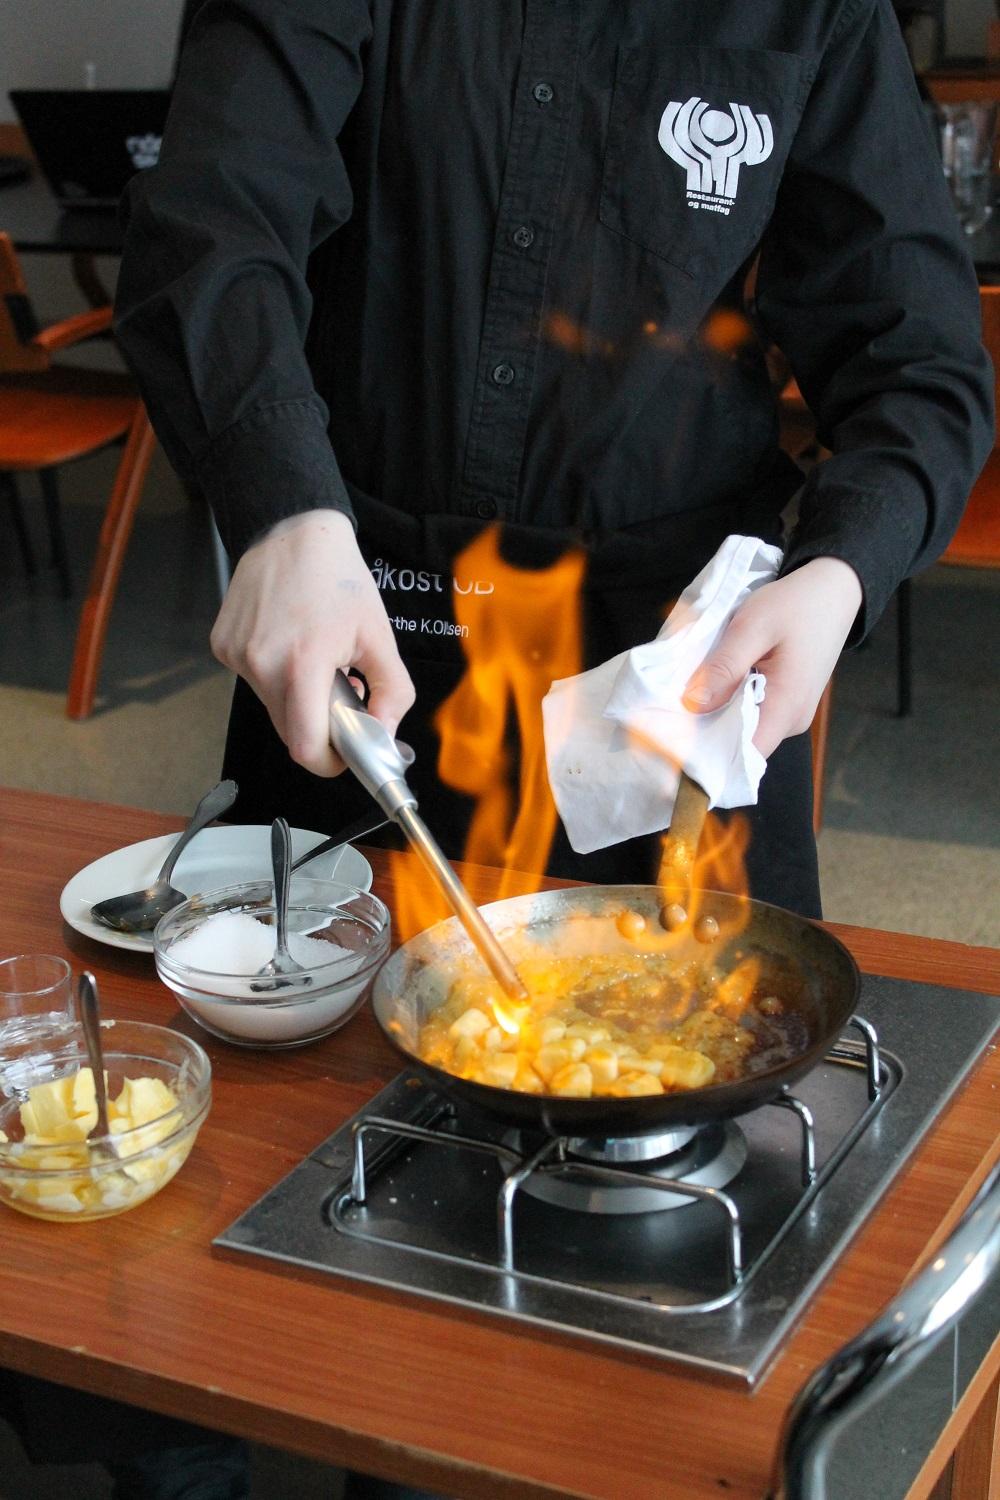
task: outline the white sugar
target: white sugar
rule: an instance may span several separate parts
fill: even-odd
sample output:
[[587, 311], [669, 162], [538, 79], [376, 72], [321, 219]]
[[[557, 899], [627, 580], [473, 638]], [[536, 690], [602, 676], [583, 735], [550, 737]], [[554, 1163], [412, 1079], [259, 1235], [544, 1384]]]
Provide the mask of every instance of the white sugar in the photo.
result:
[[293, 958], [307, 968], [311, 968], [331, 963], [348, 956], [351, 951], [324, 940], [293, 932], [288, 935], [288, 949]]
[[169, 955], [171, 960], [203, 971], [235, 975], [249, 975], [255, 973], [269, 961], [274, 952], [274, 930], [247, 913], [221, 912], [208, 917], [202, 924], [170, 946]]
[[[256, 974], [274, 955], [275, 929], [247, 913], [221, 912], [209, 917], [195, 929], [170, 946], [170, 960], [207, 972], [245, 976]], [[289, 934], [288, 947], [292, 957], [307, 969], [331, 963], [348, 956], [349, 950], [323, 940], [294, 932]]]

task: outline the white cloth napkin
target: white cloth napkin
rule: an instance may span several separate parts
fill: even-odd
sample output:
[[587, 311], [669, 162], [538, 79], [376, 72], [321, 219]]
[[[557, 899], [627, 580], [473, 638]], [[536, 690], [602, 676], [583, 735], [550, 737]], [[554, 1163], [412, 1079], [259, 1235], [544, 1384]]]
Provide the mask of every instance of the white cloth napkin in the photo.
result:
[[765, 690], [764, 675], [752, 671], [727, 704], [709, 714], [695, 715], [680, 701], [689, 678], [713, 648], [736, 609], [751, 591], [777, 576], [783, 552], [757, 538], [734, 535], [727, 538], [713, 559], [684, 591], [655, 640], [621, 654], [585, 674], [554, 682], [542, 703], [549, 783], [573, 849], [585, 853], [669, 827], [681, 766], [706, 790], [712, 806], [727, 808], [754, 804], [766, 763], [752, 743]]

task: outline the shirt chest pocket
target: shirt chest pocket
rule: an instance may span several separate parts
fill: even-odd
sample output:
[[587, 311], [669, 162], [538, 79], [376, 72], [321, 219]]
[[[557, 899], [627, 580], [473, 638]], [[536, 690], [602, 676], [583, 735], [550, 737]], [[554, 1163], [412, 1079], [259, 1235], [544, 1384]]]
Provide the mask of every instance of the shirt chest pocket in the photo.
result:
[[791, 54], [757, 49], [726, 50], [686, 45], [620, 53], [610, 118], [600, 205], [601, 223], [694, 277], [728, 277], [752, 251], [769, 216], [810, 83], [802, 59]]

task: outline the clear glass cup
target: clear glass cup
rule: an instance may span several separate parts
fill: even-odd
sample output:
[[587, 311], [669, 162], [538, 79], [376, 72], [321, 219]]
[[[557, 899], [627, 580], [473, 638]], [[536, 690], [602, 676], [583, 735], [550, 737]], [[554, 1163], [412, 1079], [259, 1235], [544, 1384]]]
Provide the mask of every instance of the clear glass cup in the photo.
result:
[[76, 1020], [72, 989], [72, 975], [69, 963], [60, 956], [23, 954], [0, 960], [0, 1093], [9, 1093], [16, 1088], [16, 1063], [27, 1054], [38, 1051], [43, 1038], [51, 1037], [54, 1047], [72, 1030]]
[[985, 101], [970, 101], [962, 103], [934, 105], [943, 168], [959, 219], [966, 233], [971, 235], [982, 228], [992, 214], [995, 191], [997, 104]]

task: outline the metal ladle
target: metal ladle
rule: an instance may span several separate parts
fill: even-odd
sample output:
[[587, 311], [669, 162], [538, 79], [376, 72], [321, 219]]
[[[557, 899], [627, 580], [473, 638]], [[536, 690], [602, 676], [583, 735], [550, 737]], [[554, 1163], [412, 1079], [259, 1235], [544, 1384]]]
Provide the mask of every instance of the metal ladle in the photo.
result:
[[330, 700], [330, 739], [338, 754], [390, 819], [397, 823], [429, 871], [489, 969], [508, 997], [520, 1001], [527, 1000], [527, 991], [506, 954], [419, 815], [416, 797], [406, 784], [405, 775], [413, 761], [413, 750], [392, 738], [385, 726], [367, 711], [343, 671], [336, 672]]
[[187, 827], [172, 847], [155, 880], [146, 888], [99, 901], [91, 907], [91, 916], [106, 926], [128, 933], [151, 931], [163, 915], [188, 899], [185, 893], [170, 885], [170, 877], [180, 855], [194, 836], [232, 806], [238, 791], [235, 781], [227, 780], [219, 783], [200, 800]]

